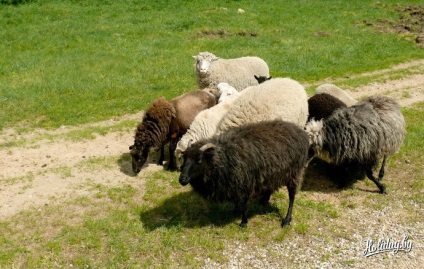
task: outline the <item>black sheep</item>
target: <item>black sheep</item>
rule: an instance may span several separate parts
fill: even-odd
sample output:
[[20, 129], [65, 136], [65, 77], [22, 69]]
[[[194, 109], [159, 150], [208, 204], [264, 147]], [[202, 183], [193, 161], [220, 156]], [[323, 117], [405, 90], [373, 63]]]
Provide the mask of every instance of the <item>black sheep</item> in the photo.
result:
[[268, 203], [270, 196], [282, 186], [287, 186], [289, 197], [289, 207], [285, 218], [282, 222], [283, 227], [290, 224], [294, 200], [297, 189], [301, 184], [308, 157], [308, 138], [305, 132], [294, 124], [278, 120], [248, 124], [234, 128], [210, 139], [199, 141], [189, 147], [183, 154], [184, 162], [179, 180], [183, 186], [189, 183], [197, 193], [206, 199], [217, 202], [233, 202], [236, 208], [240, 210], [242, 215], [240, 227], [246, 227], [248, 222], [246, 212], [247, 202], [251, 199], [259, 198], [262, 204]]
[[325, 93], [320, 93], [314, 95], [308, 99], [308, 110], [309, 112], [308, 121], [312, 119], [319, 120], [329, 117], [333, 112], [339, 108], [346, 107], [348, 106], [337, 98], [329, 94]]

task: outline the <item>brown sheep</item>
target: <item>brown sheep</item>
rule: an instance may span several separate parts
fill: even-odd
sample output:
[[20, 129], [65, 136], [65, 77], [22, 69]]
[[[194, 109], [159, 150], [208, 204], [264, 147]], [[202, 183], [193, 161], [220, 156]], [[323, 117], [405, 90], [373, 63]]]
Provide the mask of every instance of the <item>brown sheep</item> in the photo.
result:
[[186, 132], [194, 118], [199, 112], [216, 104], [216, 97], [206, 91], [198, 90], [195, 91], [189, 92], [175, 98], [169, 102], [163, 97], [157, 99], [148, 107], [142, 120], [136, 128], [134, 144], [129, 147], [132, 158], [132, 169], [135, 174], [140, 172], [148, 157], [149, 151], [160, 149], [161, 152], [158, 164], [162, 165], [164, 158], [164, 148], [165, 144], [170, 143], [169, 150], [169, 159], [168, 170], [175, 170], [176, 166], [174, 154], [175, 148], [178, 141], [181, 137]]

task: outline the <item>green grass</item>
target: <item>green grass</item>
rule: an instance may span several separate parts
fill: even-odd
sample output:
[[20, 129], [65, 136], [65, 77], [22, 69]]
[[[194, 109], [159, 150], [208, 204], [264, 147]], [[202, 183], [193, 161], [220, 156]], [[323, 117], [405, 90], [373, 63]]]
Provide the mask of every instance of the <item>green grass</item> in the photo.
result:
[[[395, 20], [400, 16], [394, 11], [397, 4], [411, 4], [415, 1], [384, 1], [384, 5], [374, 1], [313, 1], [268, 1], [264, 3], [248, 1], [158, 1], [152, 2], [127, 0], [121, 1], [34, 0], [30, 1], [1, 1], [0, 6], [0, 105], [0, 129], [8, 127], [18, 127], [30, 130], [35, 127], [56, 128], [62, 125], [73, 125], [101, 120], [146, 109], [152, 100], [164, 94], [169, 99], [196, 88], [192, 56], [201, 51], [210, 51], [224, 58], [231, 58], [248, 55], [257, 55], [267, 61], [273, 76], [289, 76], [302, 82], [308, 82], [330, 77], [339, 77], [385, 67], [393, 64], [423, 57], [424, 51], [399, 35], [379, 32], [374, 28], [363, 24], [364, 20], [374, 21], [380, 18]], [[246, 12], [242, 14], [237, 13], [237, 8], [243, 8]]]
[[[161, 95], [171, 98], [195, 87], [191, 55], [207, 49], [225, 58], [256, 54], [268, 62], [273, 76], [289, 76], [312, 85], [325, 78], [334, 78], [344, 86], [353, 87], [404, 75], [401, 71], [358, 78], [348, 76], [387, 67], [393, 64], [423, 57], [424, 51], [400, 36], [378, 32], [361, 21], [382, 18], [398, 18], [394, 10], [397, 3], [411, 4], [417, 1], [384, 1], [384, 5], [373, 1], [265, 1], [214, 1], [210, 3], [202, 1], [103, 1], [4, 0], [0, 4], [0, 128], [14, 128], [23, 133], [31, 131], [34, 127], [54, 128], [103, 120], [144, 109], [155, 98]], [[239, 229], [240, 216], [232, 215], [233, 204], [210, 204], [178, 183], [178, 173], [161, 171], [113, 185], [95, 182], [88, 177], [78, 188], [91, 193], [63, 201], [53, 201], [41, 207], [24, 210], [0, 222], [0, 268], [201, 268], [208, 258], [218, 264], [226, 264], [236, 250], [246, 248], [251, 255], [261, 248], [268, 248], [267, 259], [271, 261], [285, 260], [287, 267], [299, 265], [294, 260], [306, 245], [314, 244], [319, 254], [318, 261], [331, 261], [341, 250], [335, 248], [330, 256], [323, 248], [337, 245], [344, 238], [355, 244], [354, 232], [367, 237], [370, 226], [366, 214], [364, 223], [350, 221], [366, 209], [379, 212], [389, 208], [400, 214], [392, 223], [414, 228], [421, 220], [424, 203], [423, 178], [424, 126], [422, 122], [424, 102], [403, 110], [407, 124], [407, 134], [400, 152], [389, 159], [385, 179], [389, 193], [386, 197], [356, 188], [340, 190], [324, 179], [310, 178], [304, 184], [318, 183], [299, 192], [295, 201], [292, 225], [281, 230], [281, 216], [286, 213], [288, 200], [285, 188], [272, 196], [271, 205], [265, 208], [249, 203], [249, 224], [247, 229]], [[74, 173], [117, 169], [117, 163], [129, 163], [129, 155], [117, 157], [101, 157], [83, 160], [71, 167], [62, 166], [13, 178], [1, 179], [7, 185], [22, 185], [23, 190], [42, 173], [57, 174], [57, 180], [72, 179]], [[115, 124], [83, 127], [61, 134], [42, 134], [33, 138], [4, 142], [0, 148], [33, 145], [35, 140], [81, 140], [115, 131], [130, 132], [136, 123], [133, 119]], [[280, 257], [272, 246], [287, 246], [290, 257]], [[352, 266], [359, 261], [353, 252], [352, 258], [338, 263], [336, 267]], [[376, 187], [368, 180], [356, 184], [372, 191]], [[244, 8], [245, 14], [236, 14], [237, 8]], [[319, 189], [321, 182], [329, 189]], [[418, 72], [408, 68], [407, 74]]]

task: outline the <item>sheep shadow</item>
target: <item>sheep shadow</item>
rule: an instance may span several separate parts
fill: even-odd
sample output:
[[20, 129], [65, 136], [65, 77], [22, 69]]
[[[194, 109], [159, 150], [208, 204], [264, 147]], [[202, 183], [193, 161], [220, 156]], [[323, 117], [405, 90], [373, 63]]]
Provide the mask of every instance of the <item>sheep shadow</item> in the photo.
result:
[[364, 170], [356, 164], [349, 164], [349, 166], [336, 166], [325, 162], [319, 159], [314, 158], [309, 164], [305, 172], [304, 179], [301, 190], [304, 191], [312, 191], [329, 193], [340, 192], [353, 186], [355, 182], [359, 180], [363, 180], [366, 176]]
[[[119, 158], [116, 162], [120, 168], [120, 172], [128, 176], [134, 177], [138, 175], [134, 173], [132, 169], [131, 157], [130, 153], [122, 153]], [[157, 164], [157, 161], [159, 157], [154, 154], [148, 158], [141, 171], [145, 170], [146, 167], [151, 164]], [[167, 162], [165, 162], [164, 169], [166, 169]]]
[[120, 172], [128, 176], [135, 176], [137, 175], [133, 173], [132, 168], [131, 159], [131, 155], [128, 153], [122, 153], [117, 161], [117, 163], [120, 168]]
[[[213, 203], [205, 200], [193, 191], [188, 191], [170, 197], [158, 206], [141, 211], [140, 216], [140, 220], [145, 228], [151, 231], [160, 228], [170, 228], [174, 227], [195, 228], [209, 226], [223, 227], [231, 223], [238, 224], [241, 220], [241, 214], [234, 211], [234, 204], [230, 203]], [[271, 204], [263, 206], [259, 205], [255, 200], [248, 204], [247, 213], [249, 220], [252, 216], [273, 213], [281, 216], [278, 208]]]

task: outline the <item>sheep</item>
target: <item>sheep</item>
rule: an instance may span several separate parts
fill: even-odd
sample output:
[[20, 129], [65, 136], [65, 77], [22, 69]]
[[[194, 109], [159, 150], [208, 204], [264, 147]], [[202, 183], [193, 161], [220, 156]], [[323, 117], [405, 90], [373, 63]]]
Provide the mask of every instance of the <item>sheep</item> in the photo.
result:
[[199, 90], [186, 93], [173, 99], [169, 103], [163, 96], [153, 101], [144, 114], [143, 119], [138, 125], [135, 132], [134, 144], [129, 148], [132, 159], [132, 170], [137, 175], [146, 161], [151, 150], [161, 149], [161, 153], [158, 162], [159, 166], [163, 164], [164, 156], [164, 148], [165, 144], [170, 143], [169, 150], [169, 158], [168, 169], [173, 170], [176, 168], [174, 154], [176, 144], [181, 136], [186, 132], [194, 118], [199, 112], [216, 104], [216, 100], [214, 96], [204, 91]]
[[282, 186], [286, 185], [289, 196], [289, 204], [287, 213], [282, 223], [283, 227], [290, 224], [295, 195], [302, 182], [304, 171], [307, 165], [309, 144], [307, 135], [302, 129], [291, 123], [278, 120], [247, 124], [230, 130], [220, 135], [197, 142], [189, 146], [183, 155], [184, 162], [179, 179], [180, 184], [184, 186], [188, 184], [202, 197], [213, 202], [233, 202], [236, 209], [241, 210], [241, 227], [246, 227], [248, 222], [246, 214], [248, 200], [259, 198], [260, 203], [264, 205], [268, 204], [271, 195]]
[[227, 99], [229, 97], [234, 95], [237, 97], [241, 95], [236, 89], [227, 83], [223, 82], [222, 82], [217, 85], [217, 88], [219, 92], [219, 96], [218, 103], [220, 103]]
[[195, 66], [195, 73], [198, 85], [201, 89], [208, 88], [216, 89], [218, 83], [225, 82], [231, 85], [240, 91], [249, 86], [257, 85], [258, 81], [254, 77], [255, 75], [269, 77], [269, 69], [267, 63], [259, 57], [244, 57], [232, 59], [222, 59], [209, 52], [201, 52], [194, 57], [196, 61]]
[[266, 77], [268, 76], [258, 76], [254, 75], [254, 77], [257, 81], [259, 85], [260, 84], [266, 81], [271, 79], [272, 77], [273, 76]]
[[217, 135], [231, 128], [243, 125], [243, 124], [263, 121], [268, 120], [279, 119], [292, 122], [302, 128], [305, 126], [308, 115], [308, 110], [307, 95], [303, 86], [296, 81], [288, 78], [274, 78], [258, 85], [249, 87], [243, 90], [241, 96], [235, 101], [219, 123], [216, 133]]
[[217, 85], [220, 90], [220, 100], [218, 104], [208, 109], [201, 111], [194, 119], [186, 133], [183, 135], [177, 144], [175, 151], [175, 155], [177, 164], [177, 168], [180, 168], [182, 164], [182, 153], [187, 149], [189, 142], [195, 142], [199, 140], [209, 138], [213, 136], [216, 131], [217, 126], [221, 119], [226, 113], [231, 106], [231, 105], [241, 94], [241, 92], [238, 92], [232, 87], [226, 83], [221, 83]]
[[348, 106], [351, 106], [357, 103], [357, 100], [352, 97], [346, 92], [340, 88], [335, 85], [331, 84], [323, 84], [319, 86], [318, 86], [316, 90], [315, 91], [316, 94], [325, 93], [329, 94], [337, 98]]
[[308, 113], [309, 111], [308, 121], [312, 119], [318, 120], [329, 117], [336, 109], [348, 106], [337, 98], [329, 94], [325, 93], [319, 93], [321, 94], [316, 94], [312, 96], [308, 99]]
[[[394, 99], [383, 96], [371, 96], [351, 107], [341, 108], [337, 110], [328, 118], [318, 121], [312, 120], [304, 127], [309, 137], [311, 147], [314, 151], [315, 156], [325, 161], [338, 165], [347, 165], [354, 164], [365, 170], [367, 177], [376, 184], [379, 189], [380, 193], [386, 193], [386, 189], [384, 185], [380, 183], [384, 175], [384, 171], [387, 157], [397, 152], [403, 142], [405, 134], [405, 123], [400, 106]], [[382, 158], [383, 159], [379, 172], [378, 179], [374, 177], [373, 171], [377, 166]]]

